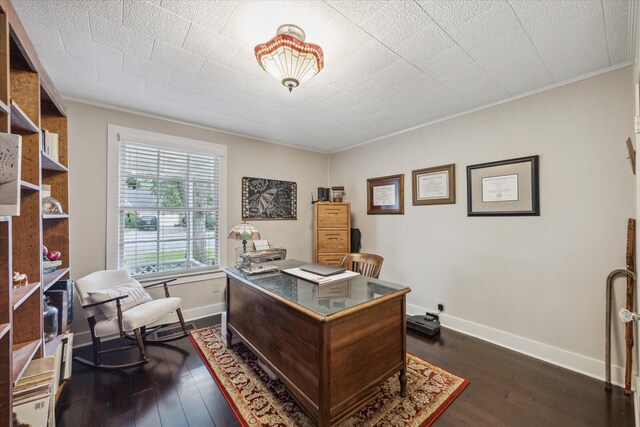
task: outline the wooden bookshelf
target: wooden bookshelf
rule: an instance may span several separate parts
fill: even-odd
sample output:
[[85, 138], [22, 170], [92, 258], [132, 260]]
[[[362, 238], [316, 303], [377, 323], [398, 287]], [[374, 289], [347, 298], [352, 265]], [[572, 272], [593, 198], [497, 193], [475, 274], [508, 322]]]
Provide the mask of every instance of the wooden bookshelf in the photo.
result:
[[21, 376], [29, 362], [33, 359], [36, 354], [41, 348], [43, 339], [39, 339], [13, 345], [13, 385], [17, 382]]
[[[46, 343], [43, 339], [43, 293], [58, 280], [69, 277], [69, 244], [68, 141], [66, 112], [62, 99], [42, 65], [16, 12], [9, 0], [0, 0], [0, 132], [18, 134], [22, 138], [20, 216], [0, 217], [0, 426], [12, 425], [12, 389], [32, 359], [52, 354], [60, 344], [62, 335]], [[63, 264], [55, 271], [45, 275], [42, 270], [42, 244], [63, 254]], [[42, 185], [51, 186], [51, 196], [60, 201], [64, 215], [42, 215]], [[42, 128], [59, 135], [58, 161], [42, 153], [41, 140]], [[30, 285], [13, 289], [12, 274], [16, 271], [27, 274]]]
[[70, 269], [68, 268], [59, 268], [54, 271], [50, 273], [43, 274], [43, 291], [47, 291], [50, 287], [58, 281], [65, 277], [69, 273]]
[[45, 153], [41, 152], [42, 165], [42, 169], [49, 171], [67, 172], [69, 170], [63, 165], [55, 160]]
[[16, 102], [12, 101], [11, 104], [11, 129], [13, 133], [22, 134], [36, 134], [40, 132], [39, 128], [29, 117]]
[[12, 289], [12, 306], [14, 310], [15, 310], [31, 296], [35, 292], [40, 292], [40, 282], [36, 282], [28, 285]]
[[64, 219], [68, 219], [70, 215], [66, 214], [44, 214], [43, 216], [43, 220], [49, 220]]
[[45, 342], [45, 356], [50, 356], [54, 354], [58, 346], [61, 342], [67, 331], [63, 331], [51, 340], [47, 342]]
[[7, 114], [11, 113], [10, 112], [10, 109], [6, 103], [0, 100], [0, 113]]
[[38, 185], [22, 180], [21, 183], [21, 188], [22, 190], [33, 191], [40, 191], [40, 187]]
[[0, 324], [0, 339], [2, 339], [11, 329], [11, 324], [7, 323], [3, 324]]

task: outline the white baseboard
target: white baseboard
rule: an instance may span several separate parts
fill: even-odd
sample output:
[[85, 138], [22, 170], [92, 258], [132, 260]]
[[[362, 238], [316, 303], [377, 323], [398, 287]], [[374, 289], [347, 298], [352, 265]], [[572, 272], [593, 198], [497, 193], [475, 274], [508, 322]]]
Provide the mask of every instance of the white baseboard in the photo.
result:
[[[493, 328], [474, 322], [441, 313], [440, 318], [442, 326], [456, 331], [547, 362], [604, 381], [604, 361], [592, 358], [556, 347]], [[225, 303], [217, 303], [211, 305], [184, 310], [183, 314], [187, 322], [210, 316], [220, 314], [225, 310]], [[74, 349], [92, 344], [89, 330], [74, 334]], [[624, 387], [624, 367], [612, 366], [611, 371], [613, 384]], [[407, 312], [411, 314], [421, 314], [425, 312], [437, 312], [437, 310], [430, 309], [407, 303]], [[117, 334], [110, 337], [105, 337], [102, 341], [117, 338]], [[172, 317], [177, 321], [177, 316], [173, 313]]]
[[[474, 322], [441, 313], [440, 320], [442, 326], [480, 339], [541, 360], [594, 378], [604, 381], [605, 364], [603, 360], [599, 360], [526, 338]], [[611, 369], [612, 383], [619, 386], [624, 387], [624, 367], [612, 365]], [[407, 304], [407, 313], [412, 314], [421, 314], [427, 312], [437, 312], [437, 310], [429, 309], [412, 304]]]
[[[217, 303], [211, 305], [193, 308], [187, 310], [183, 310], [183, 315], [186, 321], [191, 321], [223, 313], [225, 307], [225, 303]], [[74, 333], [74, 348], [78, 348], [92, 344], [90, 331], [83, 331], [85, 332]], [[178, 322], [177, 315], [174, 313], [162, 319], [159, 323], [169, 323]], [[101, 341], [109, 341], [107, 340], [118, 338], [118, 335], [111, 335], [113, 336], [102, 337]]]

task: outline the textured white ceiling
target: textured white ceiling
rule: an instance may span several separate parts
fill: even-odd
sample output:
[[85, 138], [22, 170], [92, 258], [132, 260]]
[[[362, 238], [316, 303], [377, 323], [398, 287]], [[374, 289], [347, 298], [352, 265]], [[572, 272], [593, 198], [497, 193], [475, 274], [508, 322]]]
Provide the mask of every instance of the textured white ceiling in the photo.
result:
[[[322, 1], [54, 0], [12, 0], [41, 59], [63, 96], [116, 106], [216, 128], [253, 137], [325, 152], [330, 152], [496, 102], [609, 67], [630, 62], [630, 1], [603, 0], [553, 1], [508, 0]], [[278, 26], [289, 22], [305, 29], [308, 42], [320, 44], [325, 53], [325, 70], [291, 93], [259, 67], [253, 53], [254, 46], [273, 37]]]

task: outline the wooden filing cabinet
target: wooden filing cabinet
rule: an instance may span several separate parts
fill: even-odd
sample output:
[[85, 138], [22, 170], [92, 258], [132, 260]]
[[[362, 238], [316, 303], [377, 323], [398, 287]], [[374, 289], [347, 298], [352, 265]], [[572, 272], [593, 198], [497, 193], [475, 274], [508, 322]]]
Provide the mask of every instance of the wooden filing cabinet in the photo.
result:
[[314, 262], [337, 266], [345, 255], [350, 253], [350, 203], [317, 202], [314, 206]]

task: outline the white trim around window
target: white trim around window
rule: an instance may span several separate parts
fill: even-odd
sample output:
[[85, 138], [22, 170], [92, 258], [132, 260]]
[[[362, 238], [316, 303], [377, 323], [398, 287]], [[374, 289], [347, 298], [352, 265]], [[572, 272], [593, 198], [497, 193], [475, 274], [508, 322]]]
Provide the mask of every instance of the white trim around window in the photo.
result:
[[106, 265], [108, 269], [119, 269], [119, 240], [120, 202], [119, 198], [120, 186], [120, 169], [121, 141], [169, 149], [173, 149], [202, 154], [213, 154], [220, 156], [219, 171], [219, 218], [218, 222], [219, 240], [218, 268], [203, 270], [160, 273], [142, 276], [143, 280], [160, 277], [186, 277], [203, 274], [210, 275], [219, 271], [226, 265], [226, 219], [227, 197], [226, 193], [227, 155], [227, 146], [210, 142], [190, 139], [175, 136], [129, 128], [110, 124], [108, 128], [107, 188]]

